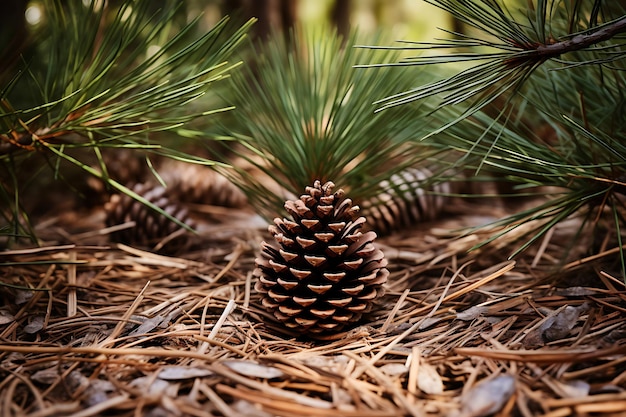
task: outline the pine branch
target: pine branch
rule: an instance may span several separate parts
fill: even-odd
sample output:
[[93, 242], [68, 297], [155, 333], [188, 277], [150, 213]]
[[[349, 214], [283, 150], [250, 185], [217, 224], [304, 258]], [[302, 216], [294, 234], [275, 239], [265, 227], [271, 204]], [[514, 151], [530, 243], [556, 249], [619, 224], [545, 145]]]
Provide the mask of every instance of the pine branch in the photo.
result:
[[[38, 83], [42, 79], [46, 79], [38, 98], [39, 104], [29, 108], [13, 109], [6, 104], [0, 119], [10, 131], [3, 136], [5, 142], [11, 143], [7, 136], [34, 135], [34, 142], [61, 140], [71, 131], [83, 135], [87, 132], [96, 133], [102, 137], [139, 136], [155, 131], [172, 130], [191, 120], [229, 109], [213, 109], [209, 111], [182, 111], [183, 107], [203, 96], [210, 84], [225, 77], [236, 66], [223, 61], [242, 41], [249, 24], [231, 33], [226, 18], [204, 35], [187, 45], [181, 43], [186, 35], [195, 25], [195, 21], [185, 26], [162, 45], [151, 45], [162, 32], [170, 32], [169, 23], [177, 9], [170, 5], [163, 16], [151, 14], [148, 0], [133, 3], [134, 19], [122, 19], [129, 9], [127, 3], [122, 7], [113, 22], [102, 29], [97, 25], [82, 39], [66, 39], [66, 33], [80, 32], [82, 28], [81, 18], [100, 21], [103, 10], [85, 8], [81, 5], [69, 8], [67, 14], [79, 28], [64, 28], [61, 34], [56, 26], [62, 22], [50, 22], [51, 40], [58, 44], [70, 42], [65, 48], [58, 48], [53, 45], [42, 45], [51, 51], [48, 60], [52, 63], [45, 74], [30, 73], [30, 78], [22, 81]], [[49, 4], [49, 8], [58, 12], [50, 17], [64, 20], [65, 13], [63, 7], [57, 4]], [[145, 39], [138, 38], [148, 25], [152, 25]], [[159, 51], [153, 54], [146, 49], [151, 46]], [[135, 42], [142, 42], [141, 48], [136, 47]], [[97, 36], [101, 36], [103, 40], [96, 42]], [[72, 63], [62, 67], [61, 62]]]
[[[614, 211], [622, 216], [626, 211], [625, 203], [626, 149], [623, 139], [623, 131], [618, 137], [606, 135], [596, 124], [590, 131], [570, 118], [544, 112], [541, 116], [558, 128], [558, 136], [537, 136], [512, 123], [507, 126], [502, 125], [483, 112], [477, 112], [473, 116], [447, 128], [443, 134], [434, 136], [430, 146], [456, 150], [462, 155], [456, 163], [469, 171], [489, 173], [511, 183], [518, 191], [517, 196], [535, 197], [536, 204], [530, 208], [505, 217], [480, 228], [489, 228], [493, 230], [491, 237], [480, 243], [479, 247], [498, 239], [507, 237], [513, 232], [521, 228], [525, 231], [517, 248], [511, 253], [511, 257], [516, 256], [542, 238], [547, 231], [569, 218], [585, 219], [580, 224], [581, 230], [589, 226], [588, 230], [603, 230], [612, 219], [607, 216]], [[446, 107], [438, 113], [443, 119], [457, 117], [454, 109]], [[619, 216], [614, 235], [619, 241], [623, 230], [624, 218]], [[516, 198], [515, 193], [507, 198]]]
[[[188, 137], [200, 137], [206, 129], [201, 124], [193, 128], [189, 123], [232, 108], [218, 107], [204, 98], [214, 83], [224, 79], [240, 64], [227, 61], [245, 38], [252, 21], [234, 29], [225, 17], [208, 31], [198, 36], [194, 35], [200, 17], [179, 27], [175, 22], [181, 2], [167, 1], [157, 8], [150, 0], [126, 1], [117, 9], [109, 10], [108, 2], [63, 2], [59, 0], [47, 0], [41, 4], [45, 17], [34, 52], [23, 59], [24, 65], [7, 86], [0, 87], [0, 162], [9, 171], [17, 171], [19, 162], [41, 153], [57, 161], [65, 160], [107, 182], [109, 186], [130, 194], [126, 188], [109, 179], [99, 148], [131, 147], [207, 165], [215, 163], [199, 156], [185, 154], [163, 140], [166, 133], [180, 141], [179, 132]], [[81, 149], [92, 152], [98, 160], [101, 170], [93, 170], [87, 161], [89, 152], [80, 154]], [[18, 203], [13, 206], [13, 219], [19, 218]], [[0, 177], [0, 188], [11, 189]], [[172, 217], [153, 205], [151, 207], [167, 217]]]
[[[559, 0], [541, 1], [534, 15], [529, 12], [526, 18], [531, 25], [523, 25], [496, 0], [483, 0], [476, 2], [467, 2], [455, 0], [425, 0], [451, 13], [454, 17], [479, 30], [484, 36], [478, 37], [456, 34], [459, 38], [432, 43], [406, 42], [405, 46], [390, 47], [366, 46], [361, 47], [384, 49], [413, 50], [453, 49], [458, 50], [468, 49], [473, 52], [457, 52], [450, 54], [407, 58], [395, 63], [367, 64], [362, 67], [434, 65], [464, 62], [479, 62], [477, 64], [445, 79], [389, 96], [376, 102], [380, 111], [400, 105], [436, 96], [443, 96], [437, 108], [470, 101], [469, 108], [462, 117], [477, 111], [492, 102], [503, 93], [520, 91], [535, 70], [549, 60], [555, 60], [563, 55], [589, 49], [589, 47], [610, 41], [626, 32], [626, 17], [621, 16], [594, 27], [591, 19], [586, 27], [580, 27], [577, 31], [564, 33], [558, 37], [546, 31], [547, 26], [561, 19], [558, 14], [563, 12]], [[625, 56], [618, 43], [595, 48], [598, 54], [608, 54], [607, 49], [613, 48], [617, 51], [609, 59], [613, 61]], [[581, 13], [584, 2], [577, 2], [566, 27], [572, 28], [578, 23], [573, 20]], [[600, 58], [585, 59], [581, 56], [576, 65], [586, 65], [598, 63]], [[494, 52], [485, 52], [479, 48], [488, 48]], [[554, 15], [547, 16], [550, 9]]]
[[526, 51], [529, 51], [529, 59], [545, 60], [557, 57], [563, 54], [570, 52], [578, 51], [599, 43], [609, 40], [622, 33], [626, 33], [626, 16], [623, 17], [596, 28], [590, 33], [574, 35], [571, 39], [567, 39], [562, 41], [549, 44], [542, 44], [538, 45], [534, 48], [527, 48]]

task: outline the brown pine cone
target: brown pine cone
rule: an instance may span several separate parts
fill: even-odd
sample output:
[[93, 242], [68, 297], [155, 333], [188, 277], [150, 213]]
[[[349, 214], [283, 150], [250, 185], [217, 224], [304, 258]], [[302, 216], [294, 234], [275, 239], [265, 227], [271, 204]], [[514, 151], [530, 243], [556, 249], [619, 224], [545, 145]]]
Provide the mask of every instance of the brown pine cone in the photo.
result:
[[375, 233], [371, 231], [363, 234], [360, 230], [367, 219], [358, 216], [358, 206], [354, 206], [341, 189], [333, 193], [334, 183], [328, 182], [323, 185], [318, 180], [298, 200], [285, 202], [285, 207], [294, 220], [276, 218], [269, 228], [277, 243], [277, 248], [263, 241], [261, 257], [257, 258], [254, 275], [257, 279], [255, 288], [262, 296], [262, 305], [287, 327], [298, 333], [306, 333], [314, 337], [338, 333], [359, 321], [364, 313], [370, 311], [374, 300], [383, 294], [382, 285], [386, 282], [389, 273], [386, 268], [387, 262], [381, 250], [374, 246]]
[[243, 192], [229, 180], [221, 174], [206, 166], [172, 160], [164, 160], [159, 169], [159, 173], [166, 184], [170, 199], [183, 202], [227, 207], [240, 208], [247, 205], [247, 198]]
[[[106, 225], [110, 227], [134, 221], [134, 226], [117, 231], [111, 234], [111, 239], [118, 242], [144, 246], [152, 246], [176, 233], [181, 233], [183, 228], [171, 220], [140, 202], [125, 194], [113, 194], [105, 205], [106, 219]], [[170, 215], [191, 227], [194, 226], [187, 215], [187, 210], [169, 199], [166, 195], [166, 189], [161, 186], [153, 186], [149, 184], [136, 184], [131, 189], [138, 194]]]
[[[106, 149], [102, 151], [103, 162], [106, 166], [106, 171], [109, 177], [121, 184], [126, 185], [144, 182], [149, 170], [144, 158], [144, 154], [136, 150], [124, 149]], [[93, 194], [100, 196], [97, 201], [101, 202], [108, 197], [109, 192], [107, 190], [106, 184], [98, 178], [94, 177], [88, 177], [87, 182]], [[101, 172], [100, 164], [95, 164], [91, 166]]]
[[427, 186], [423, 185], [432, 175], [429, 169], [423, 168], [409, 168], [380, 183], [381, 192], [372, 198], [363, 202], [363, 213], [368, 219], [369, 226], [381, 235], [387, 235], [394, 231], [413, 226], [421, 222], [435, 219], [443, 209], [444, 205], [449, 199], [445, 194], [449, 194], [452, 186], [447, 182]]

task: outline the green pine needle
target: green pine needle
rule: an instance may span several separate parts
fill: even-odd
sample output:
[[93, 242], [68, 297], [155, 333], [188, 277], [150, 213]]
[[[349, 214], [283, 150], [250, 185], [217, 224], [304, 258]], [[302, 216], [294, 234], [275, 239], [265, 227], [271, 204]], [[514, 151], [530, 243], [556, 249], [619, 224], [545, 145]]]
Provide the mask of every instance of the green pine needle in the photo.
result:
[[428, 125], [417, 106], [375, 114], [372, 99], [429, 79], [427, 73], [403, 72], [388, 68], [376, 69], [356, 69], [356, 65], [366, 62], [381, 62], [395, 58], [395, 52], [355, 49], [356, 33], [344, 40], [327, 27], [307, 30], [296, 29], [289, 43], [281, 36], [276, 36], [253, 52], [255, 62], [245, 71], [232, 77], [233, 101], [236, 107], [231, 137], [240, 145], [239, 152], [260, 174], [241, 169], [228, 173], [246, 192], [259, 211], [269, 218], [281, 212], [285, 198], [299, 195], [316, 180], [332, 181], [358, 202], [379, 193], [378, 183], [404, 168], [434, 154], [416, 140]]

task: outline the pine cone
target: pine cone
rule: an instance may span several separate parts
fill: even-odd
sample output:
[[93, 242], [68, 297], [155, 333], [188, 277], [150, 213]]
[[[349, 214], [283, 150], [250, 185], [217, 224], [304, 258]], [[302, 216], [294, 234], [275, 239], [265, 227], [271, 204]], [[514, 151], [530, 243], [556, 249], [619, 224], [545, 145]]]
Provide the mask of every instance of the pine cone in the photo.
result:
[[323, 185], [316, 180], [314, 186], [306, 188], [306, 193], [298, 200], [285, 202], [285, 207], [294, 220], [276, 218], [269, 229], [280, 247], [277, 249], [263, 241], [261, 257], [257, 258], [254, 275], [257, 279], [255, 289], [262, 294], [262, 305], [289, 328], [296, 332], [319, 336], [338, 333], [346, 327], [355, 323], [372, 307], [373, 301], [383, 293], [382, 285], [386, 282], [389, 273], [386, 268], [387, 262], [381, 250], [372, 244], [377, 235], [372, 231], [363, 234], [360, 230], [367, 219], [357, 216], [359, 207], [352, 204], [341, 189], [333, 193], [334, 184], [330, 181]]
[[[143, 181], [147, 175], [149, 170], [145, 160], [140, 152], [136, 150], [122, 149], [102, 150], [103, 161], [106, 166], [108, 175], [114, 180], [125, 185], [132, 184]], [[87, 180], [89, 186], [95, 195], [101, 196], [98, 200], [103, 203], [108, 196], [108, 192], [106, 184], [100, 179], [95, 177], [89, 177]], [[101, 169], [100, 165], [96, 163], [91, 166], [100, 172]]]
[[247, 205], [247, 198], [241, 190], [223, 175], [205, 166], [189, 163], [185, 163], [171, 159], [161, 162], [159, 173], [166, 184], [171, 199], [187, 203], [193, 203], [236, 208], [241, 208]]
[[[134, 221], [136, 226], [117, 231], [111, 234], [111, 239], [118, 242], [146, 246], [151, 246], [182, 229], [179, 225], [140, 202], [125, 194], [113, 194], [105, 205], [106, 218], [105, 222], [108, 227]], [[170, 201], [165, 194], [166, 190], [161, 186], [153, 186], [141, 183], [134, 185], [131, 189], [175, 218], [192, 227], [192, 223], [187, 216], [187, 210]], [[170, 242], [169, 249], [174, 246]]]
[[383, 181], [379, 184], [382, 192], [370, 199], [363, 202], [363, 214], [369, 219], [371, 227], [379, 233], [385, 235], [400, 229], [410, 227], [421, 221], [433, 220], [442, 210], [447, 200], [445, 194], [450, 193], [451, 187], [450, 183], [445, 182], [425, 187], [424, 182], [433, 175], [430, 170], [423, 168], [409, 168]]

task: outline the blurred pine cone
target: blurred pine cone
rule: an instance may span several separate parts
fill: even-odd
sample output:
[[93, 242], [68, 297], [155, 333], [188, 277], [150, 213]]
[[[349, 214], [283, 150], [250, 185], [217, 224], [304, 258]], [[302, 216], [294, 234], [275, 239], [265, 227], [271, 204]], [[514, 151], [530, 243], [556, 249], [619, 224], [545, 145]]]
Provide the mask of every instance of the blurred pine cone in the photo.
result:
[[[168, 198], [172, 201], [228, 207], [241, 208], [247, 205], [247, 198], [244, 193], [227, 178], [208, 167], [192, 163], [183, 162], [169, 158], [153, 156], [150, 160], [161, 178], [167, 187]], [[128, 186], [132, 184], [155, 181], [155, 177], [148, 165], [144, 154], [134, 150], [116, 149], [108, 152], [103, 152], [103, 162], [106, 166], [108, 176], [123, 185]], [[107, 185], [99, 178], [89, 177], [88, 182], [94, 200], [101, 201], [102, 197], [108, 198]], [[99, 164], [93, 164], [93, 168], [100, 170]]]
[[394, 231], [413, 226], [420, 222], [436, 219], [448, 199], [445, 194], [451, 193], [451, 183], [445, 182], [428, 185], [428, 179], [432, 177], [432, 172], [426, 168], [409, 168], [383, 181], [379, 184], [381, 191], [378, 195], [362, 203], [362, 214], [368, 218], [368, 225], [380, 235], [386, 235]]
[[278, 249], [263, 241], [261, 257], [257, 258], [254, 274], [257, 279], [255, 289], [262, 294], [262, 305], [289, 328], [299, 333], [307, 333], [315, 337], [338, 333], [361, 318], [362, 314], [370, 310], [374, 302], [383, 292], [382, 286], [386, 281], [389, 273], [386, 268], [387, 262], [381, 250], [373, 245], [376, 233], [359, 231], [367, 219], [357, 216], [359, 207], [352, 204], [341, 189], [333, 193], [334, 184], [330, 181], [322, 185], [319, 180], [297, 200], [285, 202], [285, 207], [294, 220], [276, 218], [269, 229], [278, 244]]
[[[126, 185], [138, 183], [144, 181], [149, 172], [148, 165], [146, 164], [145, 155], [136, 150], [122, 149], [102, 149], [102, 161], [105, 165], [108, 176], [121, 184]], [[101, 203], [108, 197], [107, 184], [98, 178], [94, 177], [88, 177], [87, 182], [94, 196], [98, 196], [97, 200]], [[99, 171], [101, 170], [100, 164], [95, 163], [91, 166]]]
[[[153, 210], [142, 203], [125, 194], [113, 194], [105, 205], [106, 219], [106, 226], [111, 227], [133, 221], [134, 226], [117, 231], [111, 234], [111, 239], [121, 243], [146, 246], [152, 246], [171, 237], [175, 233], [184, 230], [182, 227], [158, 212]], [[193, 228], [193, 222], [188, 218], [186, 209], [171, 201], [166, 195], [165, 187], [141, 183], [133, 185], [132, 190], [170, 215]], [[180, 246], [180, 238], [168, 242], [168, 248], [172, 249], [175, 245]]]
[[247, 205], [247, 198], [243, 192], [228, 179], [214, 170], [205, 166], [168, 159], [160, 163], [159, 172], [167, 187], [170, 199], [183, 202], [227, 207], [240, 208]]

